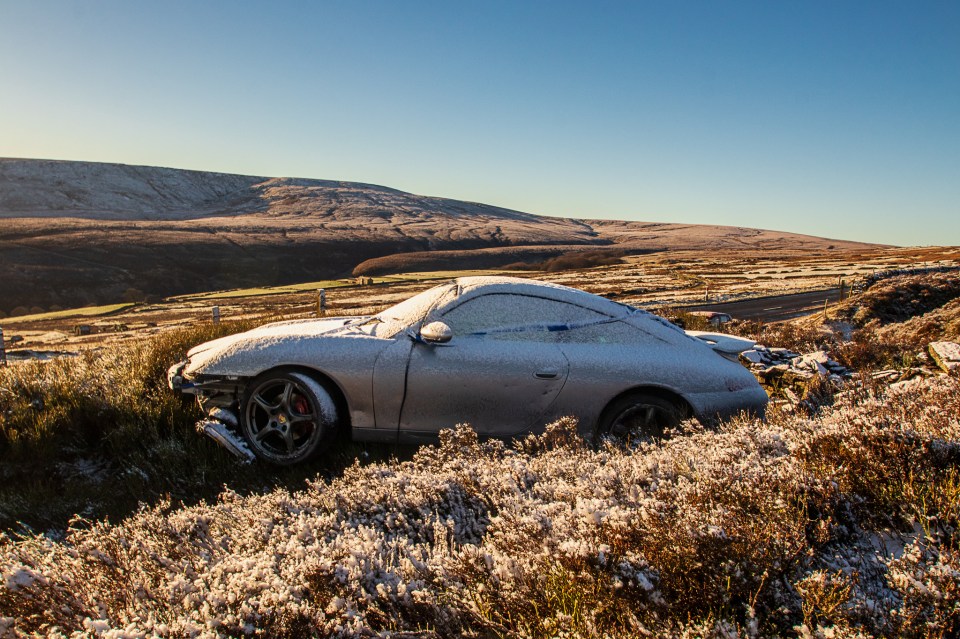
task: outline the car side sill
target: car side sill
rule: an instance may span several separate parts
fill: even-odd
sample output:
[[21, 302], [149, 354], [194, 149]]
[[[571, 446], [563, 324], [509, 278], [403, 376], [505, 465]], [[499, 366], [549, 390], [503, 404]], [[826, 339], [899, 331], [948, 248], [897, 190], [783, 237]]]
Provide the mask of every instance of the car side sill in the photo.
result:
[[351, 437], [353, 441], [358, 442], [385, 443], [397, 443], [398, 439], [398, 434], [396, 430], [368, 428], [353, 428], [351, 431]]

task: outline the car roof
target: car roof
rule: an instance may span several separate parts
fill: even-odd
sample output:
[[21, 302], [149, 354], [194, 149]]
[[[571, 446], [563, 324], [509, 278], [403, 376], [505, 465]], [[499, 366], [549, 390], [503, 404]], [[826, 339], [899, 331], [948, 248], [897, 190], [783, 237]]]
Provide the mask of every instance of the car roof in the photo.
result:
[[584, 291], [557, 284], [522, 278], [502, 276], [469, 276], [457, 278], [454, 282], [459, 288], [459, 297], [473, 297], [479, 295], [494, 293], [541, 296], [574, 304], [613, 316], [622, 315], [629, 307]]
[[468, 276], [455, 279], [453, 284], [458, 287], [458, 300], [493, 293], [500, 293], [539, 296], [578, 305], [612, 317], [621, 317], [638, 326], [642, 324], [644, 330], [668, 341], [674, 341], [678, 339], [697, 341], [675, 325], [663, 318], [644, 310], [613, 301], [581, 290], [557, 284], [522, 278], [502, 276]]

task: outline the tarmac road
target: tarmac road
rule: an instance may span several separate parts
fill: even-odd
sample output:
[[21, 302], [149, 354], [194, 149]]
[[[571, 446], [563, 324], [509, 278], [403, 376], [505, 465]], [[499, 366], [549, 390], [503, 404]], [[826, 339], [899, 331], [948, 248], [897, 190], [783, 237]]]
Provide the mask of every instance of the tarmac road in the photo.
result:
[[781, 321], [815, 313], [823, 310], [825, 301], [831, 304], [840, 301], [840, 288], [831, 288], [801, 293], [755, 298], [729, 302], [687, 306], [681, 308], [688, 311], [700, 310], [724, 312], [737, 319], [753, 319], [768, 322]]

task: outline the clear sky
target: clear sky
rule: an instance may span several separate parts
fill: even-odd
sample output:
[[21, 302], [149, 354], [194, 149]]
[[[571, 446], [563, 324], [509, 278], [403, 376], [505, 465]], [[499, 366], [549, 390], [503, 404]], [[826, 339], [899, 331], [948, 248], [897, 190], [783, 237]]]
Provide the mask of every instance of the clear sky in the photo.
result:
[[417, 1], [253, 2], [234, 0], [0, 0], [0, 156], [118, 162], [272, 176], [294, 176], [376, 183], [417, 193], [483, 202], [546, 215], [739, 225], [903, 245], [960, 244], [960, 1], [699, 1], [638, 0], [630, 2]]

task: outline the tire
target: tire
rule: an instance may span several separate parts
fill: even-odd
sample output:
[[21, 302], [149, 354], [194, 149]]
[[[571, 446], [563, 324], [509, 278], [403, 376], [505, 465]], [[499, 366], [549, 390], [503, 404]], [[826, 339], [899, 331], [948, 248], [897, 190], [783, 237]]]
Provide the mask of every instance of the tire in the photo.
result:
[[335, 430], [338, 420], [336, 405], [332, 396], [319, 382], [306, 374], [295, 372], [274, 371], [263, 374], [251, 381], [247, 388], [241, 403], [240, 420], [241, 433], [253, 452], [259, 459], [275, 465], [288, 466], [306, 461], [317, 453], [328, 436]]
[[666, 430], [677, 427], [687, 416], [686, 409], [667, 399], [647, 393], [634, 393], [615, 400], [605, 409], [599, 421], [595, 438], [597, 443], [607, 439], [624, 444], [643, 442], [652, 442], [664, 439]]

